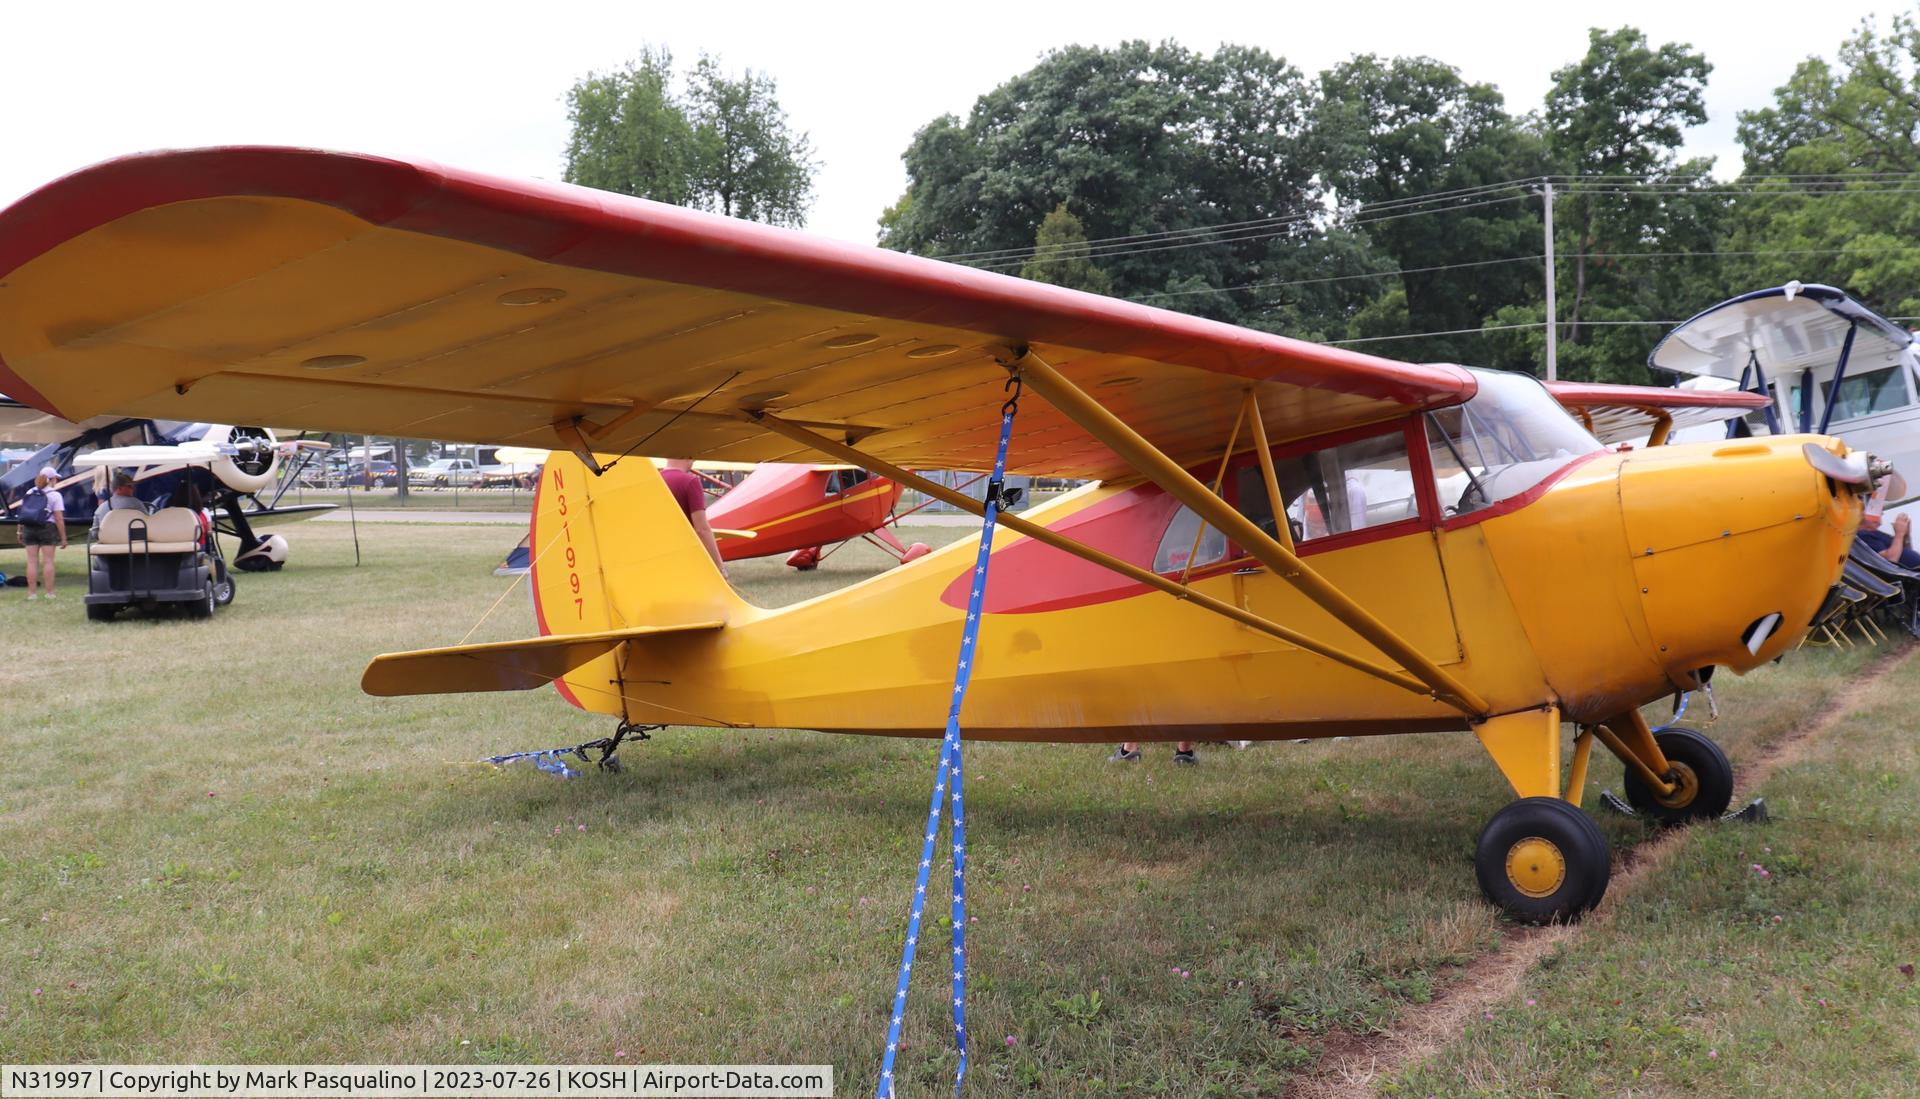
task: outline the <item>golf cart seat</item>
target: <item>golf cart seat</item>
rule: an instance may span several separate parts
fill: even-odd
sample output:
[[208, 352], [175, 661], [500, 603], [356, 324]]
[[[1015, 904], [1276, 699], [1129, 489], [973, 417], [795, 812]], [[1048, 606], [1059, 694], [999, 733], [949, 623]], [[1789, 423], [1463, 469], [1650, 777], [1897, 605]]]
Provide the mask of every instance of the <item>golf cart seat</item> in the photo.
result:
[[97, 555], [116, 555], [154, 553], [191, 553], [198, 549], [201, 530], [197, 515], [187, 507], [163, 508], [150, 515], [137, 509], [129, 508], [110, 511], [103, 519], [92, 552]]

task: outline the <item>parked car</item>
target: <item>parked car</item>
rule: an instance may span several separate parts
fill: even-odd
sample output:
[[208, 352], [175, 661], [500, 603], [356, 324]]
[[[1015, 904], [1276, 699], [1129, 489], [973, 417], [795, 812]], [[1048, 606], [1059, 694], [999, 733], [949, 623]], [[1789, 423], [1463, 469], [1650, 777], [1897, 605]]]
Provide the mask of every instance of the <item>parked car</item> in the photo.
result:
[[475, 483], [478, 488], [505, 488], [530, 489], [534, 487], [539, 475], [539, 467], [535, 465], [496, 464], [480, 467]]
[[408, 474], [409, 485], [420, 487], [448, 487], [471, 485], [478, 477], [478, 466], [473, 460], [464, 458], [441, 458], [433, 461], [424, 466], [411, 469]]
[[359, 462], [349, 467], [346, 474], [346, 486], [351, 487], [399, 487], [400, 473], [394, 462], [382, 460]]

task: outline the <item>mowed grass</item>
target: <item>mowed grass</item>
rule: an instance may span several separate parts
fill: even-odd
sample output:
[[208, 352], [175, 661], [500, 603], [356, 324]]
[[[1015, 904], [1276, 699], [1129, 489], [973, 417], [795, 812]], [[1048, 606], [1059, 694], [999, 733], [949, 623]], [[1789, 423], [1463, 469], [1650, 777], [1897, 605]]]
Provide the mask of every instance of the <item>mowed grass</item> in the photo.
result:
[[[624, 751], [627, 771], [562, 781], [523, 766], [497, 770], [459, 761], [607, 735], [611, 722], [567, 708], [551, 691], [381, 701], [357, 691], [358, 671], [375, 652], [533, 633], [525, 590], [489, 573], [517, 536], [503, 528], [363, 524], [360, 569], [344, 525], [300, 526], [287, 572], [240, 578], [238, 601], [214, 621], [83, 621], [81, 553], [66, 552], [61, 599], [47, 605], [0, 593], [0, 627], [13, 642], [0, 682], [0, 1058], [20, 1062], [827, 1062], [845, 1095], [871, 1090], [878, 1070], [936, 744], [797, 732], [670, 729]], [[1203, 750], [1201, 767], [1174, 769], [1162, 744], [1123, 768], [1092, 747], [969, 745], [972, 1093], [1274, 1095], [1337, 1034], [1368, 1036], [1427, 999], [1507, 932], [1472, 884], [1477, 830], [1510, 794], [1468, 734]], [[1886, 1071], [1913, 1048], [1911, 988], [1878, 971], [1912, 935], [1912, 837], [1894, 808], [1920, 781], [1895, 692], [1882, 714], [1829, 740], [1765, 790], [1783, 819], [1765, 828], [1702, 828], [1532, 991], [1540, 1006], [1506, 1011], [1394, 1087], [1411, 1092], [1615, 1092], [1659, 1087], [1740, 1093], [1745, 1076], [1725, 1075], [1773, 1036], [1830, 1086], [1868, 1057]], [[1867, 655], [1808, 653], [1720, 690], [1727, 716], [1713, 730], [1738, 760], [1752, 757], [1827, 706]], [[907, 1095], [951, 1087], [944, 928], [930, 912], [899, 1071]], [[766, 561], [735, 566], [736, 582], [758, 602], [786, 603], [873, 573], [886, 561], [854, 544], [805, 577]], [[1801, 1005], [1790, 984], [1818, 977], [1851, 990], [1827, 1001], [1906, 1018], [1869, 1027]], [[1767, 844], [1785, 854], [1765, 885], [1739, 875]], [[1635, 822], [1608, 820], [1617, 853], [1646, 838]], [[1747, 1002], [1756, 972], [1792, 1015]], [[910, 535], [934, 544], [969, 532], [935, 527]], [[1599, 763], [1592, 785], [1618, 785], [1618, 766]]]
[[1913, 702], [1920, 696], [1920, 657], [1910, 651], [1834, 728], [1773, 775], [1764, 788], [1775, 819], [1762, 826], [1694, 828], [1661, 869], [1532, 973], [1515, 999], [1480, 1018], [1437, 1058], [1382, 1084], [1382, 1094], [1424, 1096], [1913, 1096], [1920, 1089], [1920, 829], [1920, 756]]

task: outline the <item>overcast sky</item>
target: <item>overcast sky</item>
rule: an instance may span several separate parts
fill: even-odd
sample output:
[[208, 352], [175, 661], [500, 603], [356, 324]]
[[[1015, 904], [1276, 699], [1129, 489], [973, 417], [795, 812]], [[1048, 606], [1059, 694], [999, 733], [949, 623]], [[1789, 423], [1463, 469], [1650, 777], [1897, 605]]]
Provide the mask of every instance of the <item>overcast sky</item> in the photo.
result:
[[0, 0], [0, 24], [9, 48], [0, 65], [0, 205], [87, 163], [148, 149], [243, 143], [306, 145], [421, 159], [508, 176], [559, 179], [567, 130], [563, 94], [578, 76], [620, 65], [646, 44], [668, 47], [687, 64], [705, 50], [734, 70], [750, 66], [774, 75], [791, 122], [810, 133], [821, 163], [810, 230], [871, 244], [877, 216], [905, 187], [900, 156], [917, 128], [946, 111], [964, 115], [976, 98], [1058, 45], [1169, 38], [1207, 52], [1225, 40], [1266, 48], [1311, 74], [1356, 53], [1431, 55], [1502, 89], [1516, 114], [1539, 107], [1552, 70], [1581, 56], [1590, 24], [1639, 26], [1655, 44], [1680, 40], [1704, 51], [1714, 68], [1707, 95], [1712, 121], [1690, 134], [1690, 152], [1719, 155], [1722, 173], [1737, 172], [1736, 112], [1763, 105], [1806, 55], [1829, 56], [1863, 17], [1901, 10], [1891, 2], [1751, 3], [1624, 0], [1602, 5], [1511, 3], [1108, 3], [1080, 8], [1058, 3], [835, 4], [474, 2], [432, 5], [405, 2], [42, 4]]

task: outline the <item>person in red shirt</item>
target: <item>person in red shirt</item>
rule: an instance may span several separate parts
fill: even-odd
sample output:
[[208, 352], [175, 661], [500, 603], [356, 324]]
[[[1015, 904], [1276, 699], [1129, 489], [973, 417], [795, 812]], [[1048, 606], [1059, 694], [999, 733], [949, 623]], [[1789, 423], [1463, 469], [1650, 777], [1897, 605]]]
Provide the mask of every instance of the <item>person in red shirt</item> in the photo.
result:
[[692, 472], [693, 459], [669, 459], [661, 472], [662, 478], [723, 576], [728, 574], [706, 513], [707, 503], [704, 489], [698, 476]]

